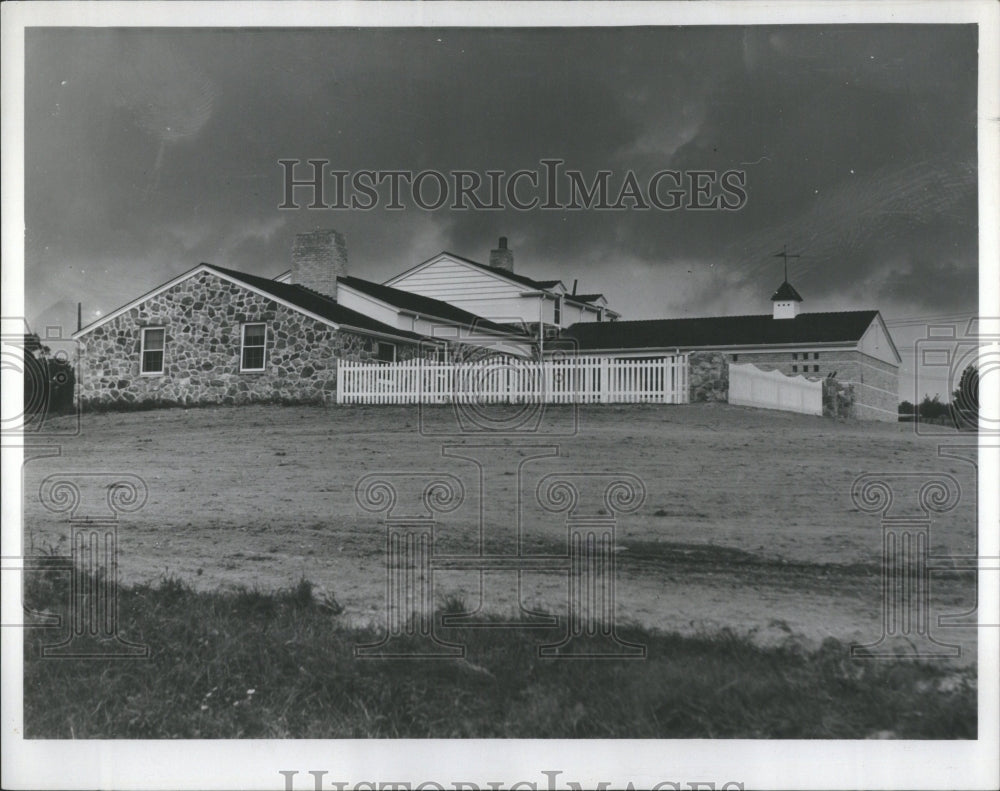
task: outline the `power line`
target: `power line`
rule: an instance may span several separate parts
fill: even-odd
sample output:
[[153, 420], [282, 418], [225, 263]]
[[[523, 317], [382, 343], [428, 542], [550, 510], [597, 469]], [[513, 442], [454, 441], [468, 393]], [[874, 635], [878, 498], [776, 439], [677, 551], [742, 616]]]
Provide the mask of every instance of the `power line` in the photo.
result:
[[946, 314], [922, 316], [903, 317], [891, 320], [886, 320], [886, 325], [895, 327], [924, 324], [932, 322], [951, 322], [966, 321], [972, 319], [979, 318], [979, 314], [975, 313], [957, 313], [953, 314]]

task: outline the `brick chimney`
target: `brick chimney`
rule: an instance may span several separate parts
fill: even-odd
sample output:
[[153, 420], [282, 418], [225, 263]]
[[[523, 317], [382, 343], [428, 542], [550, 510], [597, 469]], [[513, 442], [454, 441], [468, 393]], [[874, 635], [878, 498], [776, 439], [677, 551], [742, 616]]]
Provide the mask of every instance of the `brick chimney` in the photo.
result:
[[317, 230], [298, 234], [293, 243], [291, 275], [288, 282], [306, 287], [333, 299], [337, 298], [337, 277], [347, 275], [347, 249], [343, 235], [335, 230]]
[[489, 263], [490, 267], [501, 270], [512, 272], [514, 267], [513, 252], [507, 248], [507, 237], [499, 237], [498, 248], [491, 251]]

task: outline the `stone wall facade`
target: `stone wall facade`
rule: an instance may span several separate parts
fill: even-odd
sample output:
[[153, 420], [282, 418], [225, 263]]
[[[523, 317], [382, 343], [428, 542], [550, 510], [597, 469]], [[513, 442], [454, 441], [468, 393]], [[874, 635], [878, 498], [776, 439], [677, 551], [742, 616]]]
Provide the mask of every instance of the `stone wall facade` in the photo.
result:
[[856, 350], [817, 350], [789, 352], [739, 352], [726, 354], [730, 362], [751, 363], [763, 370], [778, 370], [787, 375], [802, 375], [809, 379], [825, 378], [831, 375], [844, 385], [853, 385], [854, 399], [853, 417], [863, 420], [878, 420], [896, 423], [899, 399], [898, 390], [898, 367]]
[[[377, 360], [379, 337], [336, 329], [274, 300], [208, 272], [201, 272], [150, 298], [80, 338], [81, 355], [79, 395], [82, 406], [128, 408], [162, 405], [273, 403], [332, 403], [336, 396], [336, 360]], [[266, 322], [264, 371], [240, 371], [242, 325], [246, 322]], [[141, 335], [144, 327], [162, 327], [166, 331], [162, 374], [140, 374]], [[410, 359], [420, 354], [418, 343], [385, 339], [396, 346], [396, 360]]]
[[728, 402], [729, 376], [729, 367], [726, 355], [716, 352], [706, 352], [691, 352], [688, 359], [689, 387], [689, 398], [691, 403], [711, 401], [720, 402]]

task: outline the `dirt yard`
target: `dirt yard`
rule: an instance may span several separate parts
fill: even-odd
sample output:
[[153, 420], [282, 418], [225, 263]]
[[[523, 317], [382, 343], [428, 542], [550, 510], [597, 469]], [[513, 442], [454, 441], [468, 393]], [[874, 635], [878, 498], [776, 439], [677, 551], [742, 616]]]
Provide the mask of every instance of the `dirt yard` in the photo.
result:
[[[956, 479], [963, 493], [956, 509], [935, 518], [931, 530], [931, 556], [943, 558], [976, 552], [975, 466], [963, 460], [939, 456], [938, 441], [915, 436], [912, 425], [859, 423], [718, 405], [550, 407], [537, 433], [501, 439], [487, 435], [429, 436], [456, 427], [452, 408], [356, 407], [258, 407], [173, 410], [85, 416], [81, 434], [64, 442], [60, 456], [29, 460], [24, 469], [25, 551], [68, 553], [68, 523], [39, 505], [39, 484], [51, 473], [131, 472], [145, 479], [150, 497], [142, 510], [124, 518], [120, 528], [120, 576], [126, 583], [176, 575], [200, 590], [242, 585], [264, 589], [288, 587], [304, 577], [338, 600], [351, 621], [380, 622], [385, 614], [385, 530], [381, 515], [365, 512], [355, 503], [354, 488], [364, 474], [399, 471], [450, 473], [461, 480], [466, 496], [460, 508], [440, 517], [435, 534], [435, 553], [463, 556], [479, 552], [481, 512], [486, 552], [513, 553], [520, 537], [522, 555], [565, 553], [567, 531], [562, 516], [544, 512], [534, 497], [540, 478], [551, 473], [631, 473], [643, 481], [648, 495], [639, 511], [619, 517], [617, 529], [617, 610], [620, 618], [683, 634], [726, 627], [768, 643], [794, 636], [811, 645], [830, 635], [846, 641], [873, 642], [881, 633], [881, 529], [878, 515], [860, 511], [851, 500], [852, 482], [863, 473], [944, 473]], [[961, 662], [974, 661], [974, 629], [937, 627], [937, 616], [967, 612], [976, 605], [973, 575], [951, 572], [932, 577], [933, 633], [941, 641], [963, 645]], [[521, 604], [558, 613], [566, 611], [566, 573], [530, 571], [521, 573]], [[436, 599], [459, 593], [473, 609], [480, 599], [480, 578], [477, 572], [445, 570], [434, 573]], [[486, 607], [506, 613], [517, 607], [516, 571], [485, 573]], [[899, 490], [896, 505], [912, 513], [916, 494]], [[472, 458], [481, 459], [486, 492], [480, 497], [480, 472]], [[948, 443], [973, 443], [974, 437], [955, 434]], [[403, 491], [397, 506], [411, 512]]]

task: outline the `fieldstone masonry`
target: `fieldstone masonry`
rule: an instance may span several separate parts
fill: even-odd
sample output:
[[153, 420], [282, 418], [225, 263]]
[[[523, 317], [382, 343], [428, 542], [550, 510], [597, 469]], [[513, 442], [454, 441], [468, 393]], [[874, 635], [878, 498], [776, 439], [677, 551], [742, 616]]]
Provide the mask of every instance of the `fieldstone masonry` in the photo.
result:
[[[334, 402], [336, 394], [336, 359], [360, 361], [376, 359], [378, 338], [335, 328], [255, 292], [210, 273], [202, 272], [147, 300], [82, 337], [79, 388], [81, 405], [121, 408], [162, 405], [239, 404], [258, 402], [297, 403]], [[266, 322], [265, 371], [240, 372], [241, 331], [243, 322]], [[142, 327], [165, 327], [164, 373], [160, 375], [140, 374], [140, 348]], [[411, 359], [419, 354], [419, 344], [395, 341], [397, 360]]]
[[728, 362], [725, 355], [715, 352], [691, 352], [688, 357], [689, 389], [689, 399], [691, 403], [704, 402], [728, 402], [729, 376]]

